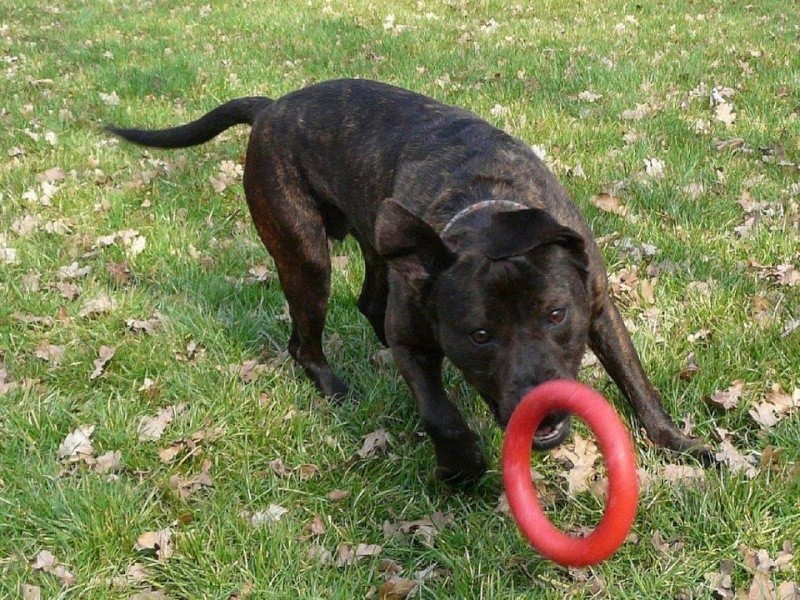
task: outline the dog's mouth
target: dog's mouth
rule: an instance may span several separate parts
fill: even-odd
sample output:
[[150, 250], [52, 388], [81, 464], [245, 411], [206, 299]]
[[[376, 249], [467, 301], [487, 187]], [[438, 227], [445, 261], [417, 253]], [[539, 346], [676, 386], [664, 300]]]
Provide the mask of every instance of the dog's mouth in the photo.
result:
[[559, 445], [569, 433], [571, 419], [568, 413], [558, 411], [549, 414], [540, 424], [533, 438], [533, 448], [536, 450], [549, 450]]

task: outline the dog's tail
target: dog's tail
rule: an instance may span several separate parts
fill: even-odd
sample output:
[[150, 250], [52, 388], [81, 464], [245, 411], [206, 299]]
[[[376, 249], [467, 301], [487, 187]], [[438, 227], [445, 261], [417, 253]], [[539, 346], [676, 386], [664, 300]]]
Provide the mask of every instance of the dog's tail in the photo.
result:
[[232, 100], [212, 110], [200, 118], [187, 124], [167, 129], [153, 130], [106, 126], [105, 130], [132, 143], [145, 146], [161, 148], [182, 148], [196, 145], [206, 142], [231, 127], [238, 124], [246, 124], [253, 125], [257, 117], [273, 100], [266, 97], [253, 96]]

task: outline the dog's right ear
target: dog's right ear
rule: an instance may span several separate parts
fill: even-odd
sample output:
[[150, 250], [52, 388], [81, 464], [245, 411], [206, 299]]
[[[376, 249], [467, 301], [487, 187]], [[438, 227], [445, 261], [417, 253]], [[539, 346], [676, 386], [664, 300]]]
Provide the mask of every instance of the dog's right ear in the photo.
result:
[[379, 207], [375, 228], [376, 250], [412, 287], [420, 292], [424, 290], [425, 284], [456, 262], [456, 255], [449, 250], [436, 232], [426, 223], [389, 197]]

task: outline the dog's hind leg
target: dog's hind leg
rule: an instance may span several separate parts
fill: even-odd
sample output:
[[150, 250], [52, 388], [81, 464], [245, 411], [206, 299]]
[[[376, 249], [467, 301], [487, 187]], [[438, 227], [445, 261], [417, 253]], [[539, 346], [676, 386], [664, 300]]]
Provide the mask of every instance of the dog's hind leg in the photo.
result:
[[289, 352], [324, 395], [339, 399], [348, 393], [348, 387], [332, 370], [322, 349], [322, 338], [330, 290], [331, 267], [324, 221], [313, 199], [298, 186], [296, 176], [273, 152], [264, 151], [261, 142], [251, 140], [247, 155], [244, 178], [245, 195], [257, 232], [273, 258], [288, 305], [292, 323]]
[[365, 277], [357, 305], [361, 313], [367, 318], [380, 341], [384, 346], [388, 345], [386, 340], [385, 325], [388, 291], [388, 267], [385, 261], [368, 244], [360, 243], [365, 265]]

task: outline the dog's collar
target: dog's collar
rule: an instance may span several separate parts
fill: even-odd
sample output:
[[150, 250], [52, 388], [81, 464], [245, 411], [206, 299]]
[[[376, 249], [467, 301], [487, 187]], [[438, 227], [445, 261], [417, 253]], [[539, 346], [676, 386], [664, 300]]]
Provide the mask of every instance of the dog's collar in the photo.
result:
[[444, 237], [453, 226], [460, 220], [465, 217], [486, 207], [493, 206], [504, 207], [510, 209], [521, 210], [527, 208], [523, 205], [516, 202], [505, 200], [485, 200], [466, 207], [454, 215], [441, 231], [440, 237]]

